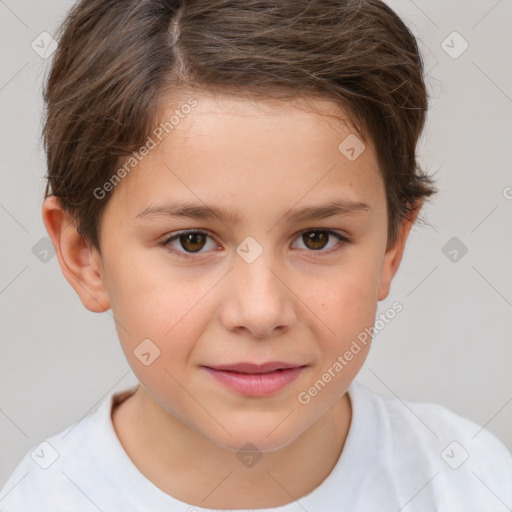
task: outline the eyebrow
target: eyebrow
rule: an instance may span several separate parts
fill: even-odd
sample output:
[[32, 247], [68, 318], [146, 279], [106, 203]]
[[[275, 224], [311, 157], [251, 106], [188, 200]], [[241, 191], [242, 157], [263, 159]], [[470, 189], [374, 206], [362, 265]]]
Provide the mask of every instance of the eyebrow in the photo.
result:
[[[163, 204], [150, 206], [137, 214], [136, 218], [155, 218], [180, 217], [203, 220], [216, 218], [227, 224], [235, 225], [240, 223], [241, 218], [234, 210], [226, 210], [216, 207], [203, 204], [188, 202], [169, 202]], [[355, 215], [368, 212], [372, 210], [369, 204], [359, 201], [338, 198], [321, 205], [308, 206], [287, 210], [281, 218], [288, 222], [321, 219], [337, 215]]]

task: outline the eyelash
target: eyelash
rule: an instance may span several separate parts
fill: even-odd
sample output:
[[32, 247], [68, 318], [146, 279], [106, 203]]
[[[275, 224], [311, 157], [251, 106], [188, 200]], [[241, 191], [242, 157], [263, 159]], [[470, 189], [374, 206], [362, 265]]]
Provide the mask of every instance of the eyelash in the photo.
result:
[[[193, 253], [181, 252], [170, 247], [170, 243], [184, 235], [193, 233], [194, 234], [198, 234], [205, 235], [213, 239], [209, 232], [201, 230], [190, 229], [188, 230], [181, 231], [167, 238], [160, 244], [171, 252], [175, 253], [180, 257], [187, 259], [195, 259], [199, 255], [204, 254], [199, 252]], [[297, 234], [299, 238], [306, 233], [311, 232], [317, 232], [326, 233], [334, 236], [339, 239], [339, 243], [332, 248], [325, 251], [320, 249], [316, 251], [314, 250], [309, 250], [306, 252], [318, 253], [326, 255], [332, 254], [343, 250], [347, 244], [352, 243], [349, 239], [343, 236], [339, 233], [335, 231], [326, 229], [314, 229], [310, 229], [304, 230]]]

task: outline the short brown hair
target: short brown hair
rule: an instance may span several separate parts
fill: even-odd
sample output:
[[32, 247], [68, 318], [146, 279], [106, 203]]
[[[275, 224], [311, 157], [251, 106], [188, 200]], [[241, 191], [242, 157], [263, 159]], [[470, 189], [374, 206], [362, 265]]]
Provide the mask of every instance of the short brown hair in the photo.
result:
[[432, 179], [423, 172], [416, 161], [416, 145], [424, 126], [428, 97], [423, 76], [423, 62], [414, 36], [395, 12], [380, 0], [282, 0], [275, 2], [264, 0], [80, 0], [70, 11], [59, 29], [59, 43], [43, 92], [47, 110], [43, 133], [48, 169], [45, 197], [54, 194], [75, 222], [78, 232], [99, 251], [99, 220], [109, 197], [97, 199], [92, 192], [107, 182], [121, 163], [144, 143], [155, 123], [166, 94], [176, 91], [206, 91], [224, 94], [239, 94], [252, 97], [289, 99], [300, 96], [318, 96], [335, 101], [345, 110], [364, 141], [371, 139], [385, 183], [388, 212], [388, 245], [394, 243], [402, 220], [436, 192]]

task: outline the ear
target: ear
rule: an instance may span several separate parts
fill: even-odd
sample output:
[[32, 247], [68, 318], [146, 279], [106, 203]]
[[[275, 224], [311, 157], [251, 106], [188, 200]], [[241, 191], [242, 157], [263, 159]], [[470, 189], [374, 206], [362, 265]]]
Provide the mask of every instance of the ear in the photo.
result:
[[415, 208], [408, 218], [403, 220], [399, 232], [396, 242], [392, 246], [387, 249], [383, 260], [381, 276], [381, 280], [378, 291], [377, 300], [380, 301], [385, 299], [389, 294], [392, 280], [396, 273], [400, 265], [405, 248], [406, 241], [410, 231], [418, 216], [421, 206], [420, 202]]
[[65, 277], [77, 293], [84, 306], [92, 312], [104, 312], [110, 308], [110, 303], [104, 281], [104, 275], [101, 258], [97, 250], [90, 247], [76, 229], [75, 224], [69, 216], [63, 209], [55, 196], [49, 196], [43, 201], [42, 213], [44, 224], [53, 244], [61, 269]]

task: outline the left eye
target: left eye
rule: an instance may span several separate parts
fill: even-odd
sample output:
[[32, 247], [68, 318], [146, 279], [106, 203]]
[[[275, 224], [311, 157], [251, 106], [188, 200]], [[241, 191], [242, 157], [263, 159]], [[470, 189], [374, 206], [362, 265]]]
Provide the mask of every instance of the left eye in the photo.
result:
[[343, 248], [338, 246], [344, 246], [345, 243], [348, 243], [348, 239], [336, 232], [328, 230], [315, 229], [302, 232], [299, 238], [306, 245], [306, 249], [309, 249], [313, 251], [319, 251], [328, 245], [327, 240], [333, 236], [337, 238], [338, 242], [333, 245], [327, 250], [320, 251], [324, 253], [330, 253]]
[[[161, 245], [168, 247], [174, 252], [182, 256], [187, 257], [193, 254], [200, 254], [201, 249], [205, 247], [208, 238], [212, 239], [212, 249], [218, 247], [207, 232], [197, 230], [181, 231], [175, 234], [163, 241]], [[315, 252], [330, 253], [342, 249], [349, 241], [347, 238], [334, 231], [322, 229], [312, 229], [301, 232], [298, 239], [305, 245], [305, 248]], [[322, 250], [329, 245], [328, 241], [334, 236], [337, 239], [337, 243], [331, 245], [330, 249]], [[181, 251], [179, 247], [174, 246], [175, 241], [179, 243], [184, 251]]]
[[[168, 246], [172, 246], [173, 242], [179, 242], [182, 248], [184, 248], [186, 253], [194, 254], [198, 252], [205, 246], [207, 238], [211, 238], [207, 232], [191, 230], [189, 231], [184, 231], [176, 234], [165, 240], [161, 245]], [[176, 248], [172, 248], [171, 250], [178, 252]]]

